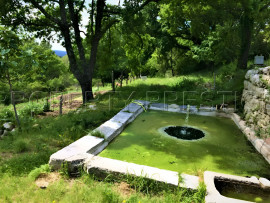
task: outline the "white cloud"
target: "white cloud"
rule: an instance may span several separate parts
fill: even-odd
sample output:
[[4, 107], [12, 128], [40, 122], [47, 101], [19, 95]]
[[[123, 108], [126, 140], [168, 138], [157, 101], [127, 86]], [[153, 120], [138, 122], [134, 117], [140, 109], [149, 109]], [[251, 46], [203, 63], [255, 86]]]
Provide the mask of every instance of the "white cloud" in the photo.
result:
[[51, 43], [52, 47], [52, 50], [57, 50], [66, 51], [66, 49], [60, 44], [56, 42], [55, 43]]
[[[118, 5], [119, 1], [120, 0], [107, 0], [107, 3], [110, 4], [114, 5]], [[121, 6], [124, 0], [121, 0], [120, 2]]]

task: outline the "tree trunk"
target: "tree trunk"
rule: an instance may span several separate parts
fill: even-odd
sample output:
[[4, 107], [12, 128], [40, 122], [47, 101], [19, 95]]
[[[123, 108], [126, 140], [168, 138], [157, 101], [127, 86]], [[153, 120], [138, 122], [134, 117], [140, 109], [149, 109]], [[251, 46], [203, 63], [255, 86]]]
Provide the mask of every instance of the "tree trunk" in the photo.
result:
[[14, 97], [12, 85], [10, 77], [9, 72], [7, 72], [7, 77], [9, 85], [11, 97], [11, 102], [13, 106], [15, 117], [16, 121], [18, 125], [19, 130], [21, 130], [20, 120], [19, 119], [17, 111], [16, 106], [14, 99]]
[[87, 80], [82, 82], [78, 81], [80, 82], [81, 90], [82, 90], [83, 102], [84, 104], [89, 101], [93, 99], [94, 97], [93, 98], [92, 85], [92, 80]]
[[60, 97], [59, 110], [59, 115], [63, 115], [62, 114], [63, 100], [63, 96]]
[[120, 86], [122, 89], [123, 77], [123, 71], [121, 71], [120, 82]]
[[173, 56], [172, 51], [172, 47], [171, 50], [170, 63], [171, 67], [172, 77], [174, 77], [173, 63], [173, 58], [172, 54]]
[[112, 71], [112, 91], [115, 92], [115, 82], [114, 75], [114, 71]]
[[240, 47], [240, 54], [239, 54], [237, 67], [241, 69], [247, 69], [247, 65], [248, 61], [249, 53], [251, 45], [252, 35], [254, 24], [254, 19], [249, 16], [249, 15], [246, 10], [240, 21], [240, 38], [241, 42]]

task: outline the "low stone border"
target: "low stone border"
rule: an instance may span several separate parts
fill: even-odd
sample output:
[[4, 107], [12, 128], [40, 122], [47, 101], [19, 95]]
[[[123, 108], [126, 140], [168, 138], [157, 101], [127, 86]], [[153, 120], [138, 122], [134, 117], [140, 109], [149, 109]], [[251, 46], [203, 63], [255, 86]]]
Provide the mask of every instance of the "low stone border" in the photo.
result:
[[[159, 104], [151, 104], [146, 101], [136, 101], [136, 103], [132, 103], [127, 106], [112, 118], [94, 130], [101, 132], [104, 136], [104, 138], [99, 138], [89, 135], [85, 136], [66, 147], [51, 155], [49, 164], [51, 165], [53, 169], [60, 169], [62, 163], [67, 161], [70, 172], [76, 174], [82, 165], [86, 166], [88, 172], [94, 173], [96, 171], [112, 173], [128, 174], [143, 177], [176, 186], [184, 187], [189, 189], [196, 190], [199, 185], [199, 177], [185, 174], [181, 174], [183, 182], [179, 184], [179, 174], [175, 172], [137, 164], [95, 156], [100, 152], [117, 136], [121, 133], [125, 126], [131, 122], [141, 113], [146, 109], [166, 111], [173, 112], [186, 113], [186, 106]], [[259, 152], [263, 154], [263, 155], [270, 164], [269, 146], [260, 139], [257, 138], [252, 130], [247, 127], [237, 114], [232, 113], [233, 109], [227, 109], [223, 112], [207, 107], [198, 109], [194, 106], [190, 106], [190, 113], [205, 116], [219, 116], [231, 118], [235, 123], [243, 132], [248, 138]], [[238, 203], [246, 201], [232, 199], [220, 195], [216, 189], [214, 183], [214, 178], [221, 175], [217, 173], [207, 171], [204, 174], [204, 178], [208, 193], [206, 198], [206, 202], [234, 202]], [[228, 177], [235, 180], [243, 180], [263, 185], [265, 187], [270, 187], [270, 181], [264, 178], [260, 178], [260, 182], [256, 177], [248, 178], [243, 178], [238, 176], [234, 176], [222, 174], [222, 177]]]
[[77, 159], [83, 161], [88, 158], [87, 153], [90, 154], [95, 155], [102, 151], [109, 143], [111, 141], [117, 136], [121, 133], [125, 126], [134, 120], [138, 115], [144, 111], [144, 107], [147, 110], [150, 103], [146, 101], [135, 101], [138, 103], [131, 103], [128, 105], [112, 118], [94, 130], [94, 131], [98, 131], [104, 135], [104, 138], [99, 138], [95, 137], [90, 134], [83, 137], [66, 147], [51, 155], [49, 163], [54, 170], [60, 169], [62, 163], [66, 161], [73, 162]]
[[248, 139], [256, 149], [266, 160], [270, 165], [270, 145], [265, 142], [264, 140], [257, 137], [255, 132], [251, 128], [247, 126], [245, 121], [241, 120], [240, 116], [234, 113], [232, 113], [231, 118], [242, 132], [245, 134]]
[[[216, 108], [212, 107], [202, 107], [198, 108], [195, 106], [189, 106], [189, 113], [192, 114], [200, 115], [205, 116], [217, 116], [226, 117], [230, 118], [230, 113], [234, 112], [234, 109], [232, 108], [225, 108], [222, 110], [216, 110]], [[172, 104], [170, 105], [162, 103], [151, 103], [149, 109], [153, 110], [164, 111], [180, 113], [186, 113], [187, 111], [187, 106], [185, 105], [180, 105]]]
[[159, 182], [168, 184], [174, 186], [178, 186], [183, 187], [194, 190], [197, 190], [199, 186], [199, 177], [185, 174], [181, 174], [182, 179], [180, 184], [179, 179], [179, 175], [177, 172], [161, 169], [156, 168], [143, 165], [140, 165], [112, 159], [96, 156], [95, 156], [86, 163], [87, 171], [92, 174], [97, 174], [102, 172], [109, 173], [118, 174], [133, 175], [139, 177], [143, 177], [149, 179], [155, 180]]
[[[248, 185], [255, 185], [263, 188], [268, 187], [268, 186], [263, 183], [264, 182], [257, 179], [257, 178], [253, 176], [254, 177], [249, 178], [232, 175], [230, 175], [219, 173], [209, 171], [205, 171], [204, 174], [204, 183], [206, 184], [207, 188], [207, 195], [205, 199], [205, 203], [226, 203], [230, 202], [231, 203], [247, 203], [251, 201], [248, 201], [240, 200], [227, 197], [221, 195], [217, 189], [216, 190], [215, 182], [214, 182], [216, 178], [221, 179], [228, 180], [228, 181], [240, 183]], [[266, 179], [266, 183], [267, 185], [267, 181], [270, 182], [270, 181], [267, 180]]]

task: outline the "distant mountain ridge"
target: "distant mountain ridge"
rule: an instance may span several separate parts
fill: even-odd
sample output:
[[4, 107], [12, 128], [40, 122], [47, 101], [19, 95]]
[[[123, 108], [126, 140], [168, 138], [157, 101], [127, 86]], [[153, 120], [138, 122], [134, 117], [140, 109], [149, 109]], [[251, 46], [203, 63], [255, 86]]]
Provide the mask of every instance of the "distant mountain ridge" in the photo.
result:
[[53, 50], [57, 56], [62, 57], [66, 55], [68, 53], [65, 51], [57, 50]]

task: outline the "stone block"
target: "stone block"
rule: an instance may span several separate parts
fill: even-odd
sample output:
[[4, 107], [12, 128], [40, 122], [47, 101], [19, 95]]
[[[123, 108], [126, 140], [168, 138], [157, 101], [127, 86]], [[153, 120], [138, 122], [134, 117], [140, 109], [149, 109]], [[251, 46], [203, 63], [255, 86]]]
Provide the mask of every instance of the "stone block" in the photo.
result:
[[264, 188], [270, 188], [270, 181], [268, 179], [264, 178], [260, 177], [262, 178], [259, 178], [259, 180], [261, 184]]
[[160, 103], [153, 103], [150, 105], [150, 109], [154, 110], [158, 110], [167, 111], [168, 107], [168, 104]]
[[121, 123], [123, 124], [127, 124], [129, 120], [133, 115], [133, 113], [129, 113], [121, 111], [120, 112], [116, 114], [113, 118], [109, 119], [113, 122]]
[[92, 136], [88, 136], [90, 135], [86, 136], [85, 136], [80, 139], [76, 141], [64, 148], [51, 155], [49, 163], [52, 167], [52, 168], [56, 170], [61, 168], [61, 164], [68, 159], [77, 155], [88, 153], [90, 153], [96, 150], [104, 141], [104, 139], [103, 138], [99, 138]]
[[14, 125], [10, 122], [6, 122], [8, 123], [4, 123], [3, 126], [6, 130], [11, 131], [14, 127]]
[[245, 76], [246, 79], [249, 80], [251, 79], [249, 78], [253, 75], [258, 74], [258, 70], [252, 69], [253, 70], [248, 70]]
[[94, 130], [101, 132], [104, 136], [105, 140], [109, 142], [113, 139], [118, 135], [119, 135], [124, 128], [125, 126], [124, 124], [120, 122], [117, 122], [111, 120], [107, 121], [103, 124]]
[[[98, 171], [104, 171], [108, 173], [118, 174], [135, 175], [133, 176], [143, 177], [148, 179], [152, 179], [157, 181], [169, 184], [169, 185], [178, 186], [179, 182], [179, 177], [177, 172], [165, 170], [147, 166], [135, 164], [117, 160], [101, 157], [95, 156], [97, 157], [94, 157], [88, 162], [87, 167], [87, 171], [90, 173], [98, 173]], [[198, 188], [199, 184], [199, 177], [183, 174], [180, 175], [183, 177], [183, 182], [179, 185], [186, 188], [197, 190], [196, 189]]]

